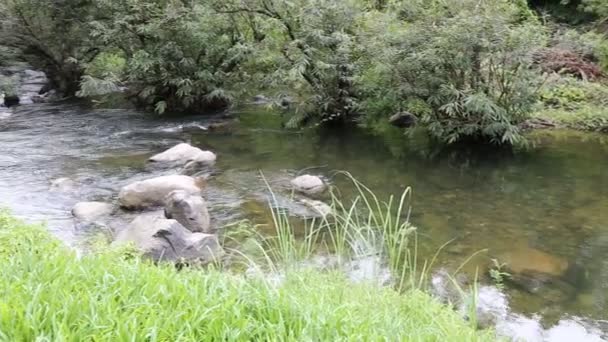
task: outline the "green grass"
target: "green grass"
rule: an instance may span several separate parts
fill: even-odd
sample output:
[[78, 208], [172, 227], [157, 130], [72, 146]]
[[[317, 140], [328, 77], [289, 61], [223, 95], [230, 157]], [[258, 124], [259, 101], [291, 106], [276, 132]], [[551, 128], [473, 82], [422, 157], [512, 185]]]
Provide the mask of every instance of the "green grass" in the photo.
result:
[[537, 118], [546, 119], [560, 126], [585, 131], [608, 132], [608, 85], [604, 82], [594, 82], [579, 80], [568, 77], [561, 77], [551, 81], [541, 93], [541, 104], [539, 110], [532, 114], [532, 118]]
[[413, 289], [401, 294], [388, 288], [379, 288], [371, 285], [350, 283], [339, 273], [311, 271], [287, 272], [281, 286], [275, 286], [261, 278], [252, 278], [215, 270], [177, 269], [167, 265], [156, 266], [142, 260], [128, 251], [107, 251], [80, 257], [52, 237], [41, 227], [28, 226], [2, 212], [0, 216], [0, 341], [286, 341], [482, 341], [495, 339], [491, 332], [477, 332], [450, 309], [441, 305], [424, 292]]
[[594, 105], [583, 105], [576, 109], [554, 108], [547, 108], [541, 111], [534, 113], [533, 117], [538, 118], [547, 119], [555, 123], [560, 126], [578, 130], [608, 133], [608, 108]]

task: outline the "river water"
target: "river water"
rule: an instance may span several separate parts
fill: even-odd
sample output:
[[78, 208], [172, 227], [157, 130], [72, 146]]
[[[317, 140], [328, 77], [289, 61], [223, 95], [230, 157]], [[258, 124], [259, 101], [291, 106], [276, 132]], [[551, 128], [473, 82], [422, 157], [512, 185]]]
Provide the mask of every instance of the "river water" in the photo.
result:
[[[378, 137], [356, 130], [313, 132], [292, 132], [281, 129], [279, 116], [262, 109], [235, 111], [231, 120], [221, 115], [175, 119], [161, 118], [127, 110], [90, 110], [78, 104], [30, 104], [0, 113], [0, 206], [9, 207], [15, 214], [33, 222], [46, 221], [50, 230], [69, 244], [77, 244], [86, 234], [71, 220], [70, 209], [77, 201], [88, 200], [112, 201], [121, 187], [133, 181], [176, 171], [150, 169], [145, 162], [149, 156], [183, 141], [218, 153], [218, 162], [211, 171], [207, 195], [214, 224], [220, 226], [252, 215], [251, 203], [266, 189], [259, 171], [273, 184], [283, 184], [293, 176], [305, 172], [325, 176], [347, 196], [352, 192], [347, 180], [334, 176], [336, 170], [349, 171], [383, 198], [399, 194], [408, 186], [413, 188], [411, 222], [418, 227], [419, 258], [430, 258], [444, 243], [451, 241], [440, 253], [436, 266], [453, 270], [475, 255], [462, 269], [472, 274], [478, 269], [484, 282], [491, 281], [486, 275], [494, 260], [508, 265], [523, 280], [506, 283], [506, 291], [514, 311], [538, 315], [549, 325], [564, 317], [572, 315], [598, 320], [608, 320], [608, 137], [567, 131], [539, 132], [530, 136], [530, 147], [514, 151], [456, 149], [440, 152], [403, 138], [399, 132]], [[71, 191], [52, 191], [51, 181], [66, 176], [76, 182]], [[224, 123], [211, 130], [214, 123]]]

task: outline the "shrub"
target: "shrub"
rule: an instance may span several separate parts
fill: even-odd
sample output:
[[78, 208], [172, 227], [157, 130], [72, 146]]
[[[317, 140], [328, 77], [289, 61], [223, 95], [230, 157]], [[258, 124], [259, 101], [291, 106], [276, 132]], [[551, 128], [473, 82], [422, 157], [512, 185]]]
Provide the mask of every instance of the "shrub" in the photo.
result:
[[159, 114], [167, 111], [176, 112], [199, 111], [222, 108], [229, 104], [232, 95], [226, 87], [248, 53], [248, 49], [238, 27], [234, 25], [228, 16], [217, 15], [203, 2], [189, 2], [128, 0], [121, 2], [105, 2], [102, 12], [113, 13], [110, 18], [101, 18], [93, 23], [94, 27], [93, 36], [115, 49], [121, 50], [119, 55], [126, 59], [123, 81], [127, 83], [133, 97], [144, 106], [154, 108]]
[[428, 107], [416, 105], [421, 111], [413, 112], [432, 137], [445, 143], [471, 139], [503, 144], [512, 144], [524, 141], [517, 125], [525, 120], [535, 101], [540, 82], [538, 72], [534, 70], [532, 62], [532, 51], [545, 44], [544, 28], [527, 12], [523, 13], [520, 7], [509, 1], [486, 1], [461, 0], [445, 2], [445, 6], [434, 6], [435, 2], [430, 2], [418, 9], [418, 13], [385, 14], [370, 18], [367, 24], [373, 28], [364, 44], [368, 47], [369, 69], [359, 80], [365, 90], [366, 101], [364, 107], [377, 119], [386, 117], [410, 107], [409, 103], [424, 101]]
[[218, 12], [238, 14], [251, 23], [252, 17], [259, 22], [253, 29], [252, 35], [260, 37], [261, 48], [253, 60], [262, 63], [252, 63], [251, 68], [270, 72], [264, 76], [254, 71], [262, 79], [262, 83], [271, 84], [275, 87], [295, 89], [301, 99], [298, 110], [288, 123], [287, 127], [298, 127], [311, 122], [319, 123], [344, 122], [353, 119], [357, 108], [357, 95], [352, 83], [355, 70], [357, 35], [357, 23], [363, 9], [359, 1], [330, 1], [316, 0], [276, 1], [257, 0], [251, 1], [235, 0], [219, 2]]
[[78, 92], [80, 80], [84, 73], [85, 65], [96, 57], [100, 49], [90, 35], [90, 23], [95, 13], [90, 0], [67, 0], [63, 1], [49, 0], [6, 0], [0, 3], [0, 34], [3, 38], [3, 44], [19, 51], [19, 55], [34, 67], [45, 71], [55, 89], [64, 95], [71, 96]]

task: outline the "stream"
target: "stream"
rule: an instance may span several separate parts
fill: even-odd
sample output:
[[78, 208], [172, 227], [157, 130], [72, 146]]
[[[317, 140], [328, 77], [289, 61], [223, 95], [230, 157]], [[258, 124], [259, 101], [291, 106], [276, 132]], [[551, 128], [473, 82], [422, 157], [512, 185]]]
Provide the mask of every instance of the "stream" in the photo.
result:
[[[208, 200], [213, 224], [219, 227], [242, 219], [265, 220], [257, 202], [266, 189], [261, 173], [273, 187], [305, 172], [324, 176], [347, 197], [355, 193], [347, 178], [334, 176], [336, 171], [345, 169], [384, 199], [391, 195], [399, 196], [406, 187], [412, 187], [411, 221], [418, 229], [418, 259], [430, 259], [446, 242], [451, 241], [440, 252], [434, 267], [452, 270], [460, 268], [472, 276], [478, 269], [481, 282], [492, 283], [487, 271], [497, 264], [506, 263], [516, 279], [504, 285], [512, 309], [519, 313], [539, 317], [545, 326], [551, 326], [561, 319], [574, 316], [600, 322], [608, 319], [608, 136], [568, 131], [542, 131], [531, 134], [529, 148], [507, 151], [463, 149], [439, 152], [405, 138], [398, 132], [379, 137], [357, 129], [295, 132], [280, 129], [281, 117], [260, 107], [235, 110], [231, 115], [193, 116], [175, 119], [148, 115], [128, 110], [89, 109], [74, 103], [28, 104], [9, 110], [0, 108], [0, 205], [31, 222], [45, 221], [54, 234], [70, 245], [78, 245], [92, 233], [74, 224], [70, 211], [75, 202], [92, 200], [113, 201], [121, 187], [134, 181], [176, 172], [149, 168], [147, 158], [180, 142], [186, 142], [219, 155], [217, 163], [208, 173], [210, 180], [205, 195]], [[68, 192], [50, 189], [53, 181], [63, 177], [74, 180], [74, 188]]]

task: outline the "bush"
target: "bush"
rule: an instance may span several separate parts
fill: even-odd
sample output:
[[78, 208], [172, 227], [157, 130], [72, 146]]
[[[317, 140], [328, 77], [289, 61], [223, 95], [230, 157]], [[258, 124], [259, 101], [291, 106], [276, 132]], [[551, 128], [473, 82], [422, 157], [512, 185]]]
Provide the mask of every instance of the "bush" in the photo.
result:
[[0, 217], [0, 340], [13, 341], [51, 340], [56, 341], [253, 341], [291, 341], [386, 340], [494, 341], [491, 332], [479, 333], [469, 326], [454, 312], [420, 291], [413, 290], [403, 294], [366, 284], [353, 285], [339, 274], [308, 271], [287, 273], [281, 285], [275, 286], [261, 278], [249, 278], [213, 270], [177, 269], [170, 266], [157, 266], [141, 261], [130, 252], [116, 251], [77, 256], [50, 236], [43, 228], [27, 226], [4, 213]]
[[230, 103], [231, 95], [226, 87], [238, 69], [241, 61], [248, 54], [248, 48], [239, 32], [239, 28], [233, 24], [228, 16], [217, 15], [203, 2], [178, 2], [130, 0], [122, 2], [105, 2], [102, 12], [113, 13], [112, 17], [99, 19], [94, 24], [93, 36], [115, 49], [119, 49], [126, 60], [124, 79], [135, 99], [144, 106], [154, 108], [156, 112], [182, 112], [224, 108]]
[[521, 8], [509, 1], [487, 1], [461, 0], [446, 2], [444, 6], [433, 6], [434, 2], [424, 5], [415, 14], [410, 11], [391, 15], [387, 13], [369, 19], [368, 24], [372, 29], [365, 42], [370, 58], [368, 71], [358, 80], [365, 90], [365, 107], [375, 119], [384, 119], [388, 116], [412, 107], [411, 103], [423, 101], [427, 106], [414, 105], [421, 111], [413, 112], [432, 137], [445, 143], [471, 139], [503, 144], [512, 144], [524, 141], [517, 125], [526, 119], [536, 99], [536, 91], [540, 84], [539, 73], [533, 69], [532, 52], [545, 44], [544, 28], [527, 12], [522, 12]]
[[297, 112], [288, 123], [287, 127], [299, 127], [309, 123], [332, 123], [352, 120], [357, 110], [357, 95], [352, 83], [352, 79], [356, 73], [355, 64], [357, 57], [357, 23], [364, 10], [359, 1], [346, 0], [341, 1], [306, 0], [289, 1], [234, 0], [220, 3], [217, 7], [219, 12], [240, 14], [247, 22], [257, 21], [257, 25], [251, 25], [252, 36], [259, 37], [259, 49], [250, 66], [263, 84], [269, 84], [277, 88], [290, 88], [298, 93], [300, 102]]
[[100, 50], [95, 41], [90, 35], [90, 22], [96, 14], [90, 0], [6, 0], [0, 3], [0, 34], [3, 38], [3, 44], [18, 51], [21, 58], [34, 67], [44, 71], [48, 76], [53, 87], [66, 96], [72, 96], [78, 91], [80, 79], [83, 75], [86, 64], [93, 60]]

